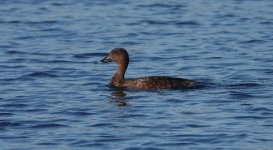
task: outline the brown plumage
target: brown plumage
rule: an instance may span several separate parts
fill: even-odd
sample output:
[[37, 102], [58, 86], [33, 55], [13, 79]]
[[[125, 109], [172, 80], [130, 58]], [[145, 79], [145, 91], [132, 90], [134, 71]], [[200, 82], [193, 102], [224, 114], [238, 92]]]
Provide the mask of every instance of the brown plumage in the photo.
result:
[[129, 63], [129, 56], [127, 52], [124, 48], [114, 48], [105, 58], [100, 61], [103, 62], [115, 62], [119, 65], [116, 72], [113, 76], [111, 81], [111, 85], [115, 87], [123, 88], [140, 89], [177, 89], [184, 88], [195, 87], [199, 84], [191, 80], [181, 78], [177, 78], [165, 76], [152, 76], [144, 77], [133, 79], [125, 80], [124, 77], [127, 68]]

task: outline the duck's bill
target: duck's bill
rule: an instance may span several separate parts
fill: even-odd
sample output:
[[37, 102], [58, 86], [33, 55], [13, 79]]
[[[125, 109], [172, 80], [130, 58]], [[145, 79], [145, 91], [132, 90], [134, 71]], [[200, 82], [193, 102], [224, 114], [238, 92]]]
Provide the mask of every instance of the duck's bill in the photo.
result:
[[109, 60], [107, 55], [106, 57], [99, 61], [97, 62], [102, 63], [106, 63], [111, 62], [110, 58]]

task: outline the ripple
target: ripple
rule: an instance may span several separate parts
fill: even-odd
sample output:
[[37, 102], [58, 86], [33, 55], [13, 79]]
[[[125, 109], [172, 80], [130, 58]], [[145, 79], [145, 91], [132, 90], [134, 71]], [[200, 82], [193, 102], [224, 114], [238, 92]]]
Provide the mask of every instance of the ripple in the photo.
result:
[[42, 21], [29, 21], [21, 22], [28, 25], [34, 25], [38, 24], [45, 25], [49, 25], [54, 24], [61, 23], [61, 21], [53, 20], [46, 20]]
[[22, 21], [14, 20], [10, 21], [0, 21], [0, 24], [18, 24], [22, 23]]
[[57, 142], [40, 142], [42, 143], [37, 143], [38, 145], [47, 146], [54, 146], [55, 144], [55, 146], [60, 144]]
[[15, 47], [12, 45], [0, 45], [0, 48], [3, 49], [10, 49]]
[[176, 22], [173, 24], [180, 26], [197, 26], [201, 25], [201, 24], [195, 21], [185, 21], [181, 22]]
[[81, 111], [78, 111], [76, 112], [70, 112], [71, 115], [80, 116], [88, 116], [96, 114], [94, 113]]
[[103, 143], [94, 143], [87, 140], [79, 140], [75, 142], [72, 142], [69, 144], [74, 146], [81, 147], [89, 147], [90, 148], [91, 147], [95, 149], [97, 147], [102, 147], [106, 145]]
[[265, 25], [272, 25], [273, 23], [272, 21], [262, 21], [264, 22], [260, 22], [260, 24]]
[[13, 113], [5, 112], [0, 112], [0, 116], [10, 116], [15, 115]]
[[43, 124], [31, 126], [30, 128], [37, 128], [41, 129], [46, 128], [57, 128], [70, 127], [68, 125], [64, 125], [55, 123], [50, 123], [46, 124]]
[[98, 57], [97, 56], [103, 57], [107, 55], [109, 53], [84, 53], [82, 54], [76, 54], [72, 56], [76, 58], [81, 58], [79, 59], [84, 58], [89, 58], [94, 56]]
[[251, 98], [256, 97], [252, 95], [252, 94], [240, 92], [235, 91], [231, 91], [230, 95], [235, 98]]
[[24, 112], [32, 112], [30, 113], [37, 112], [42, 112], [40, 113], [48, 111], [48, 109], [42, 108], [31, 108], [33, 109], [29, 109]]
[[1, 106], [5, 108], [24, 108], [29, 106], [29, 105], [21, 103], [13, 103], [9, 104], [2, 104]]
[[197, 26], [201, 24], [195, 21], [179, 21], [181, 22], [173, 21], [169, 21], [153, 20], [143, 20], [140, 22], [146, 23], [152, 25], [170, 25], [185, 26]]
[[34, 77], [45, 78], [43, 77], [47, 78], [50, 78], [59, 77], [59, 76], [45, 72], [33, 72], [22, 76], [21, 78]]
[[[48, 60], [50, 61], [46, 61], [46, 63], [51, 63], [56, 64], [60, 63], [61, 64], [67, 64], [65, 63], [69, 64], [76, 63], [74, 61], [66, 60]], [[76, 62], [79, 63], [86, 63], [84, 62]]]
[[69, 3], [55, 2], [51, 2], [50, 5], [54, 6], [58, 6], [58, 7], [62, 6], [71, 5]]
[[193, 128], [204, 128], [211, 127], [207, 125], [193, 124], [189, 124], [185, 126], [188, 126], [186, 127]]
[[253, 111], [272, 111], [273, 113], [273, 109], [271, 109], [264, 107], [257, 107], [250, 109]]
[[245, 120], [243, 119], [248, 120], [264, 120], [272, 118], [271, 119], [273, 118], [273, 117], [269, 116], [270, 117], [262, 116], [257, 116], [251, 115], [247, 115], [245, 116], [238, 116], [232, 117], [236, 120]]
[[142, 44], [138, 42], [129, 41], [127, 42], [123, 42], [120, 44], [125, 45], [132, 45], [130, 46], [134, 45]]
[[17, 54], [15, 55], [19, 54], [21, 55], [22, 54], [28, 54], [25, 52], [13, 50], [9, 50], [9, 51], [4, 52], [7, 54], [13, 55], [11, 54]]
[[114, 142], [123, 141], [126, 139], [114, 136], [99, 136], [98, 139], [95, 139], [94, 142], [104, 142], [102, 143], [107, 142]]
[[[142, 146], [132, 146], [134, 147], [129, 146], [129, 147], [124, 150], [166, 150], [166, 149], [155, 146], [148, 146], [142, 147], [144, 146], [140, 147]], [[147, 145], [151, 143], [146, 143], [143, 145]]]
[[0, 127], [16, 127], [21, 126], [21, 123], [8, 121], [4, 121], [0, 120]]
[[255, 39], [251, 39], [251, 40], [242, 41], [239, 43], [246, 44], [255, 44], [258, 43], [256, 44], [260, 43], [264, 43], [267, 41]]
[[[56, 56], [54, 57], [59, 56], [63, 56], [64, 54], [49, 53], [43, 52], [29, 52], [23, 51], [13, 50], [12, 50], [5, 51], [5, 54], [12, 55], [24, 55], [33, 56], [31, 57], [36, 56]], [[29, 59], [30, 58], [25, 58], [25, 60]], [[23, 58], [19, 58], [17, 59], [21, 59]], [[31, 59], [33, 59], [32, 57]]]
[[[0, 68], [4, 68], [13, 69], [25, 68], [27, 66], [21, 65], [0, 65]], [[1, 79], [0, 78], [0, 80], [1, 80]]]
[[167, 25], [171, 23], [167, 21], [153, 20], [142, 20], [142, 22], [147, 24], [154, 25]]
[[142, 4], [138, 5], [138, 7], [143, 7], [152, 8], [154, 7], [161, 8], [159, 7], [164, 8], [180, 8], [187, 7], [185, 5], [176, 3], [174, 4], [169, 4], [159, 3], [155, 3], [153, 4], [144, 4], [146, 5]]
[[239, 87], [243, 88], [254, 87], [262, 86], [260, 84], [256, 83], [236, 83], [232, 84], [223, 85], [226, 87], [232, 87], [241, 88]]
[[97, 123], [89, 126], [90, 127], [107, 127], [105, 126], [109, 127], [113, 127], [115, 125], [112, 123]]
[[18, 24], [33, 25], [43, 25], [47, 24], [48, 25], [62, 23], [61, 21], [53, 20], [36, 21], [27, 21], [15, 20], [12, 20], [8, 21], [0, 21], [0, 24]]

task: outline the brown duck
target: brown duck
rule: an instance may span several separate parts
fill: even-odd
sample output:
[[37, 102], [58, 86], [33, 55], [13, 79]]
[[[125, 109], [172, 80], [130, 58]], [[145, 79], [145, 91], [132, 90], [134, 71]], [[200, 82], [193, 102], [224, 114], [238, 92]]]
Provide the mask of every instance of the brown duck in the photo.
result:
[[124, 79], [125, 73], [129, 63], [129, 56], [127, 51], [123, 48], [114, 48], [105, 58], [100, 61], [101, 62], [105, 63], [110, 62], [116, 62], [118, 65], [116, 73], [113, 76], [111, 80], [111, 85], [114, 87], [122, 88], [141, 89], [145, 89], [143, 90], [150, 89], [174, 89], [189, 88], [198, 86], [199, 84], [194, 81], [186, 79], [181, 78], [177, 78], [165, 76], [152, 76], [142, 77], [134, 79], [130, 79], [126, 80]]

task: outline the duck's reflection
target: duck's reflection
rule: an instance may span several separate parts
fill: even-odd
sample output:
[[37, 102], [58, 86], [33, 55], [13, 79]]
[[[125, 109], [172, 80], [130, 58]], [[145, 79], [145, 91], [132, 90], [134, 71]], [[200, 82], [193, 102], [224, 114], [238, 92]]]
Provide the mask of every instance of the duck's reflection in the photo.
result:
[[122, 89], [119, 89], [114, 91], [111, 93], [111, 98], [115, 104], [116, 105], [120, 107], [127, 106], [128, 106], [128, 104], [126, 101], [125, 103], [126, 97], [125, 98], [126, 94]]

